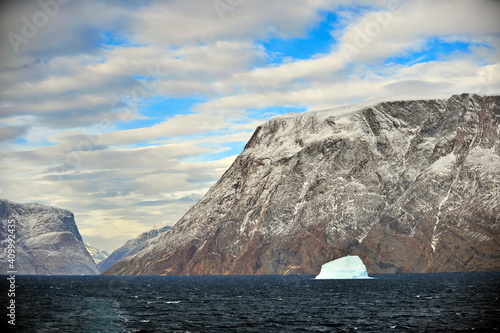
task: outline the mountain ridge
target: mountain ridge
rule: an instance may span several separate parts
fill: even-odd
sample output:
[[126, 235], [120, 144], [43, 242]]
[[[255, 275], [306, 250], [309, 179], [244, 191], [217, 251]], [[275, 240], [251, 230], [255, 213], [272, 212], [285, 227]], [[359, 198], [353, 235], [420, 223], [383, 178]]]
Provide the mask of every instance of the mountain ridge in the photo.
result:
[[159, 228], [150, 230], [141, 234], [135, 238], [129, 240], [122, 246], [114, 251], [106, 258], [97, 264], [97, 267], [101, 273], [105, 271], [116, 263], [120, 261], [129, 256], [131, 256], [140, 251], [145, 245], [148, 241], [171, 229], [170, 225]]
[[499, 148], [500, 97], [462, 94], [439, 100], [390, 101], [352, 109], [341, 115], [329, 110], [273, 119], [258, 127], [242, 152], [233, 164], [199, 202], [168, 232], [157, 238], [140, 251], [111, 267], [104, 274], [146, 275], [265, 274], [318, 274], [321, 264], [346, 255], [359, 255], [366, 264], [370, 273], [411, 273], [496, 270], [500, 269], [499, 221], [500, 167]]

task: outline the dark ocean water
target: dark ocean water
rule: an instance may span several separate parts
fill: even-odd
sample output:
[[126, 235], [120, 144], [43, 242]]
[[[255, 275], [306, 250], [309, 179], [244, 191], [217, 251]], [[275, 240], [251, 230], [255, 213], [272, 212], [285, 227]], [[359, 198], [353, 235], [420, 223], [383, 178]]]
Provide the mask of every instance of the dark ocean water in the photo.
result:
[[[345, 331], [368, 332], [407, 332], [500, 331], [500, 273], [461, 273], [457, 274], [419, 274], [379, 275], [369, 280], [314, 280], [312, 276], [218, 276], [188, 277], [28, 276], [17, 276], [16, 299], [16, 328], [9, 327], [3, 304], [2, 331], [31, 332], [341, 332]], [[2, 276], [0, 302], [8, 305], [6, 276]]]

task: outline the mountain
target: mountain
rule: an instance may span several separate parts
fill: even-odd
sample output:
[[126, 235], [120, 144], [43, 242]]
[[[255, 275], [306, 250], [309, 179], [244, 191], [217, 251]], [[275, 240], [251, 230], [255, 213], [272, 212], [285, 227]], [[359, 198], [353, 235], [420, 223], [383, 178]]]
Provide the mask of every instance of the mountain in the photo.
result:
[[87, 243], [84, 243], [85, 246], [90, 255], [95, 263], [98, 264], [106, 259], [109, 255], [106, 251], [101, 251], [98, 249]]
[[148, 241], [167, 231], [172, 228], [169, 226], [165, 226], [158, 229], [154, 229], [141, 234], [137, 237], [128, 241], [121, 247], [113, 252], [104, 260], [98, 264], [98, 268], [101, 273], [105, 271], [116, 263], [127, 257], [135, 254], [141, 250], [145, 245]]
[[283, 274], [317, 274], [322, 264], [347, 255], [359, 255], [370, 273], [405, 273], [475, 271], [500, 271], [499, 219], [500, 215], [500, 97], [460, 94], [447, 99], [396, 101], [367, 104], [275, 118], [258, 127], [243, 151], [222, 177], [197, 204], [192, 207], [171, 230], [152, 240], [145, 248], [111, 267], [105, 274], [130, 275]]
[[[0, 241], [4, 250], [0, 255], [0, 264], [2, 275], [9, 271], [17, 271], [17, 274], [38, 275], [91, 275], [98, 274], [97, 267], [86, 249], [79, 232], [72, 213], [66, 210], [33, 203], [25, 204], [14, 203], [0, 198]], [[11, 253], [10, 258], [8, 251], [10, 243], [9, 239], [15, 240], [15, 253]], [[15, 262], [7, 261], [15, 256]], [[14, 263], [15, 269], [9, 266]], [[8, 227], [13, 224], [16, 227]]]

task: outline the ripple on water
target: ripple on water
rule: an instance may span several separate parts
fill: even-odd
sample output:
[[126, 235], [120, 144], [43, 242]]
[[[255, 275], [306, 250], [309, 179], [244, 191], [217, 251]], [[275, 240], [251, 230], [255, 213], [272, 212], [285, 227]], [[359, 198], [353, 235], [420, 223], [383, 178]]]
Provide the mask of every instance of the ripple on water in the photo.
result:
[[66, 277], [19, 277], [19, 296], [16, 292], [16, 302], [19, 306], [20, 331], [52, 332], [56, 331], [99, 332], [217, 332], [224, 331], [251, 332], [302, 332], [361, 331], [366, 332], [395, 331], [461, 331], [473, 329], [487, 331], [500, 327], [500, 274], [473, 274], [398, 275], [383, 276], [370, 280], [324, 280], [318, 283], [307, 276], [209, 277], [71, 277], [71, 281]]

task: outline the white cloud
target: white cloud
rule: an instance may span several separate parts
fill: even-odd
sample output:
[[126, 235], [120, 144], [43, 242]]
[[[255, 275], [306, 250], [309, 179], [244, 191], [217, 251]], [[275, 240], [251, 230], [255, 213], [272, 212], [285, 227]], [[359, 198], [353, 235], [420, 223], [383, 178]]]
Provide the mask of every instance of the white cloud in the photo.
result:
[[426, 0], [422, 1], [401, 2], [401, 5], [392, 8], [390, 1], [385, 9], [367, 13], [353, 23], [348, 25], [340, 37], [341, 48], [352, 47], [356, 50], [348, 53], [351, 60], [357, 61], [373, 59], [380, 59], [384, 57], [401, 55], [405, 52], [417, 50], [423, 46], [426, 38], [436, 36], [445, 39], [453, 38], [464, 41], [472, 41], [479, 42], [496, 40], [500, 31], [500, 27], [497, 22], [497, 14], [500, 10], [500, 3], [488, 0], [472, 1], [463, 0], [457, 1], [435, 1]]
[[351, 76], [343, 82], [322, 82], [307, 88], [287, 91], [277, 91], [273, 90], [234, 95], [212, 100], [200, 106], [207, 110], [227, 110], [258, 109], [278, 105], [284, 105], [291, 106], [302, 105], [312, 109], [316, 109], [354, 102], [374, 97], [398, 95], [404, 92], [417, 94], [421, 96], [427, 94], [432, 95], [439, 92], [449, 92], [460, 93], [465, 91], [476, 92], [484, 92], [485, 84], [490, 92], [500, 89], [500, 78], [497, 65], [484, 66], [461, 60], [456, 61], [419, 63], [411, 66], [395, 66], [387, 69], [381, 68], [377, 76], [372, 71], [365, 72], [361, 71], [361, 75], [356, 75], [356, 69]]
[[225, 11], [222, 16], [215, 6], [217, 1], [204, 1], [188, 0], [186, 1], [159, 2], [140, 11], [133, 25], [134, 39], [140, 42], [153, 43], [161, 43], [165, 45], [182, 45], [186, 43], [209, 43], [216, 40], [244, 40], [249, 41], [259, 38], [266, 38], [270, 36], [290, 37], [295, 36], [304, 36], [304, 27], [314, 23], [319, 19], [318, 10], [325, 9], [335, 1], [303, 1], [299, 0], [279, 1], [267, 1], [263, 0], [243, 1], [239, 4], [231, 6], [232, 10]]

